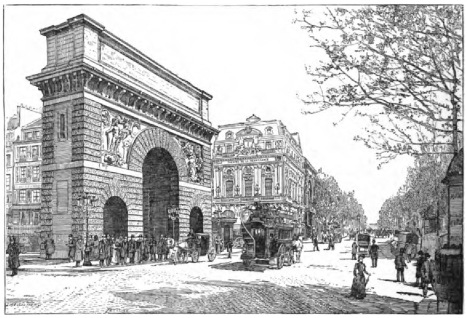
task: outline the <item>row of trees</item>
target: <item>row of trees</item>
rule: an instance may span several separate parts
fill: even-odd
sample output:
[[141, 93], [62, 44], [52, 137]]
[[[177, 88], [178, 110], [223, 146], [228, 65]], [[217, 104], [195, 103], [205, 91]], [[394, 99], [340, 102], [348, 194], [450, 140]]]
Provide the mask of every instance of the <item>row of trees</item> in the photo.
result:
[[463, 85], [463, 7], [459, 5], [382, 5], [355, 7], [335, 7], [302, 11], [296, 21], [309, 34], [311, 46], [325, 53], [326, 58], [307, 70], [314, 83], [310, 94], [302, 99], [309, 107], [303, 113], [313, 114], [332, 109], [342, 109], [342, 120], [351, 117], [358, 118], [358, 123], [362, 123], [362, 131], [356, 134], [354, 139], [375, 150], [381, 166], [400, 155], [409, 155], [415, 157], [415, 165], [409, 169], [406, 181], [397, 194], [384, 202], [380, 212], [380, 226], [394, 228], [416, 227], [422, 218], [429, 219], [445, 213], [446, 189], [441, 183], [453, 154], [457, 153], [463, 142], [462, 119]]
[[317, 222], [323, 226], [323, 229], [327, 230], [331, 227], [336, 226], [347, 230], [354, 229], [364, 229], [366, 226], [367, 218], [364, 213], [363, 207], [354, 196], [354, 191], [346, 192], [341, 189], [334, 177], [331, 176], [324, 173], [320, 170], [316, 184], [315, 190], [314, 205], [316, 213], [314, 217]]
[[408, 168], [405, 184], [401, 187], [396, 195], [386, 200], [379, 212], [378, 226], [385, 228], [409, 230], [423, 226], [424, 220], [433, 220], [431, 226], [436, 228], [430, 230], [436, 230], [439, 225], [437, 218], [442, 219], [447, 210], [447, 187], [440, 182], [445, 177], [452, 155], [441, 154], [437, 155], [429, 155], [421, 157], [415, 160], [414, 167]]

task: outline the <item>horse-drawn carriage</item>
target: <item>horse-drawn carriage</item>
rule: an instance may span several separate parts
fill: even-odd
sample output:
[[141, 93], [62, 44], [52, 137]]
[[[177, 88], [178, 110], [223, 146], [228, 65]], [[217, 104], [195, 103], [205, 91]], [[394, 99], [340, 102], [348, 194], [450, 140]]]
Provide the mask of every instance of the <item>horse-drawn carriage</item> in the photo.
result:
[[212, 243], [210, 235], [205, 233], [195, 233], [193, 237], [186, 240], [178, 244], [173, 244], [171, 251], [174, 263], [180, 262], [187, 263], [190, 257], [194, 263], [198, 262], [200, 256], [204, 256], [207, 255], [210, 262], [214, 261], [216, 257], [216, 253]]

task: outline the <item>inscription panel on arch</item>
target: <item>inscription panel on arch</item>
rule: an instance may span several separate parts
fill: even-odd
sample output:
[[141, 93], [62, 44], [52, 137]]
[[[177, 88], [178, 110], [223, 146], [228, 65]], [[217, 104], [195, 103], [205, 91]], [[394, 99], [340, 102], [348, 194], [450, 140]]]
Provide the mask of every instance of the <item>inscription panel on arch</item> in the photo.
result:
[[147, 69], [106, 44], [102, 43], [101, 46], [101, 61], [123, 73], [128, 75], [148, 85], [152, 88], [164, 94], [196, 112], [199, 113], [199, 100], [192, 95], [184, 91], [157, 75]]

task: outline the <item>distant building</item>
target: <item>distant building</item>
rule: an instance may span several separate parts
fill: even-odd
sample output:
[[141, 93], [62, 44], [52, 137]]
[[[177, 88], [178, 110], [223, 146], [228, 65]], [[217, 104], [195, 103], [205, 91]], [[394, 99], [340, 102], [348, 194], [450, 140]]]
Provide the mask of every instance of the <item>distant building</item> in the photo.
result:
[[40, 112], [24, 105], [20, 105], [17, 109], [17, 113], [7, 120], [7, 128], [5, 150], [6, 175], [5, 190], [6, 199], [7, 235], [14, 235], [19, 237], [21, 243], [26, 251], [39, 251], [40, 220], [39, 216], [41, 207], [41, 163], [42, 121]]
[[[311, 164], [305, 164], [306, 160], [302, 153], [300, 138], [298, 133], [290, 133], [284, 124], [279, 120], [262, 120], [253, 114], [244, 122], [219, 126], [220, 132], [214, 144], [213, 168], [214, 206], [214, 215], [218, 215], [217, 231], [225, 240], [232, 236], [233, 232], [240, 232], [240, 219], [244, 213], [248, 213], [250, 206], [256, 202], [269, 205], [280, 211], [281, 222], [288, 224], [294, 228], [294, 233], [304, 235], [308, 233], [307, 222], [306, 212], [312, 214], [313, 191], [315, 171]], [[236, 224], [223, 224], [222, 220], [233, 220]], [[213, 229], [217, 228], [214, 223]]]

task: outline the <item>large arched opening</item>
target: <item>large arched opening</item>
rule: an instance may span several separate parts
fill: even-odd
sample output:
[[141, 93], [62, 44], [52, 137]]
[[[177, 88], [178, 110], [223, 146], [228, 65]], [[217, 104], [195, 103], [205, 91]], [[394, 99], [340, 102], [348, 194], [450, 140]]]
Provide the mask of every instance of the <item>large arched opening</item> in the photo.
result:
[[104, 234], [108, 234], [112, 236], [121, 236], [123, 237], [128, 236], [128, 212], [127, 207], [125, 203], [120, 197], [116, 196], [112, 196], [105, 203], [103, 211], [104, 215], [103, 222], [103, 226]]
[[175, 161], [169, 152], [163, 148], [156, 147], [149, 151], [144, 160], [142, 169], [143, 177], [143, 216], [144, 234], [158, 237], [162, 234], [172, 236], [175, 232], [175, 239], [179, 239], [179, 222], [172, 222], [169, 218], [168, 209], [179, 206], [179, 173]]
[[193, 229], [194, 233], [203, 233], [203, 215], [201, 209], [198, 207], [193, 207], [190, 213], [190, 229]]

